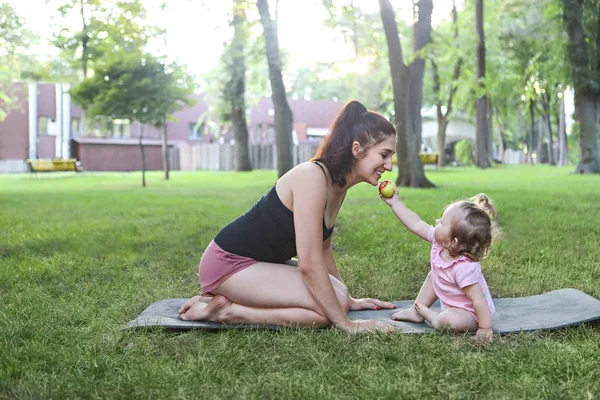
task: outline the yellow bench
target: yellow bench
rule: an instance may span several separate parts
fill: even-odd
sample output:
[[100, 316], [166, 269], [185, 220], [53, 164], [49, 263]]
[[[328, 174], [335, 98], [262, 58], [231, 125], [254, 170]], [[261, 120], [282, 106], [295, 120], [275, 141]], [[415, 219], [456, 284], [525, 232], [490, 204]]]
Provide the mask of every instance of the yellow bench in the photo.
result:
[[[419, 153], [419, 157], [420, 157], [423, 164], [428, 164], [435, 165], [437, 170], [437, 168], [439, 155], [436, 153]], [[396, 165], [397, 163], [397, 154], [393, 154], [393, 164]]]
[[83, 171], [80, 162], [75, 159], [27, 159], [26, 161], [29, 166], [30, 172], [44, 172], [67, 171], [71, 171], [78, 172]]

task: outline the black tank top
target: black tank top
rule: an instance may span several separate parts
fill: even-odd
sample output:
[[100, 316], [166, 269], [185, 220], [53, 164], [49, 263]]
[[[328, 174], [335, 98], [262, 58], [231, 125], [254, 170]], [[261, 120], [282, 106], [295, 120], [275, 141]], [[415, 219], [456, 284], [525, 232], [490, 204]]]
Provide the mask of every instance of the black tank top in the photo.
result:
[[[223, 250], [238, 255], [254, 259], [261, 262], [282, 263], [297, 255], [294, 224], [293, 211], [289, 210], [281, 201], [274, 187], [255, 204], [250, 210], [229, 224], [218, 233], [214, 240]], [[331, 236], [334, 226], [328, 229], [323, 219], [323, 242]], [[321, 164], [315, 163], [322, 168]]]

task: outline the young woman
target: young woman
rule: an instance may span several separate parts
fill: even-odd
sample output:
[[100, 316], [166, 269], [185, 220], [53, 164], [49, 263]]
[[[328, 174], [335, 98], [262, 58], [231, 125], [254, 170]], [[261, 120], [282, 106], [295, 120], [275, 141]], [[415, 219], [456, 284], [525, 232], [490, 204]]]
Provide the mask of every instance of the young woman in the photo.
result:
[[[351, 297], [338, 272], [331, 247], [331, 237], [337, 216], [349, 188], [362, 181], [377, 186], [382, 173], [391, 170], [396, 138], [394, 126], [380, 114], [369, 111], [358, 101], [349, 102], [337, 117], [314, 158], [295, 167], [279, 179], [273, 188], [246, 213], [221, 230], [204, 252], [199, 268], [199, 275], [203, 293], [212, 297], [194, 296], [179, 309], [180, 319], [217, 321], [229, 324], [266, 324], [301, 327], [320, 327], [333, 326], [353, 333], [380, 330], [388, 331], [392, 329], [388, 324], [373, 320], [350, 321], [346, 313], [351, 310], [394, 308], [393, 304], [374, 299], [355, 299]], [[297, 256], [298, 261], [290, 260]]]

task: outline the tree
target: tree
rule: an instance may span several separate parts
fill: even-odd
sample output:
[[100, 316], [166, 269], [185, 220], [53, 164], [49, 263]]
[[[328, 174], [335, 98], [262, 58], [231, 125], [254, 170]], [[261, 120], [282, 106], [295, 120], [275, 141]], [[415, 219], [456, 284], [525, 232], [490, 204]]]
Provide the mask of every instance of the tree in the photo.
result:
[[245, 11], [245, 0], [235, 0], [233, 4], [233, 17], [232, 22], [234, 29], [234, 36], [231, 45], [232, 61], [230, 70], [231, 77], [226, 89], [231, 106], [231, 116], [235, 141], [236, 167], [237, 171], [248, 171], [253, 170], [250, 161], [248, 143], [248, 129], [246, 119], [245, 92], [245, 65], [244, 48], [246, 35], [244, 31]]
[[[381, 35], [382, 27], [382, 21], [379, 12], [373, 13], [363, 11], [355, 0], [336, 1], [330, 0], [322, 0], [329, 17], [325, 22], [325, 26], [339, 33], [352, 47], [354, 51], [354, 57], [328, 64], [322, 63], [310, 71], [319, 78], [311, 85], [310, 98], [330, 99], [334, 98], [345, 100], [359, 99], [368, 109], [375, 109], [384, 114], [391, 115], [393, 111], [393, 101], [391, 79], [389, 71], [381, 68], [381, 64], [388, 62], [386, 51], [387, 47], [385, 36]], [[410, 36], [410, 30], [406, 25], [402, 25], [400, 35]]]
[[[87, 78], [89, 70], [95, 68], [96, 64], [115, 52], [136, 52], [141, 51], [151, 37], [159, 35], [161, 31], [155, 27], [143, 24], [146, 16], [146, 10], [141, 0], [130, 0], [126, 1], [114, 0], [48, 0], [55, 2], [63, 21], [76, 17], [80, 24], [80, 30], [71, 30], [66, 28], [67, 24], [63, 24], [59, 31], [55, 33], [53, 40], [54, 45], [60, 50], [62, 58], [68, 62], [81, 73], [81, 79]], [[85, 115], [82, 115], [81, 122], [83, 131]]]
[[[446, 145], [446, 130], [449, 122], [449, 118], [453, 109], [453, 100], [458, 88], [460, 74], [462, 61], [462, 57], [459, 53], [455, 59], [451, 81], [447, 99], [443, 109], [441, 94], [441, 81], [439, 68], [434, 56], [430, 57], [433, 73], [433, 90], [435, 94], [436, 102], [436, 111], [438, 127], [437, 138], [437, 142], [439, 154], [438, 161], [438, 166], [442, 167], [446, 165], [445, 149]], [[454, 28], [454, 39], [455, 45], [458, 45], [458, 40], [459, 34], [457, 18], [457, 11], [455, 1], [453, 0], [452, 17]], [[448, 51], [447, 47], [444, 52]]]
[[15, 103], [13, 103], [13, 91], [12, 82], [14, 78], [18, 76], [21, 69], [21, 64], [23, 60], [29, 58], [26, 53], [31, 45], [34, 38], [31, 32], [25, 28], [25, 21], [7, 1], [0, 3], [0, 122], [4, 119], [9, 111], [15, 107]]
[[257, 5], [260, 15], [267, 52], [268, 65], [274, 111], [275, 128], [277, 152], [277, 159], [278, 177], [282, 176], [293, 167], [292, 148], [292, 139], [293, 117], [291, 109], [287, 101], [285, 88], [282, 77], [281, 59], [280, 55], [276, 24], [271, 18], [267, 0], [257, 0]]
[[563, 8], [563, 15], [569, 38], [568, 53], [574, 87], [575, 117], [580, 129], [579, 145], [580, 149], [580, 160], [576, 168], [576, 173], [600, 173], [600, 127], [598, 121], [600, 90], [600, 6], [597, 0], [562, 0]]
[[422, 141], [421, 110], [423, 99], [423, 77], [425, 68], [424, 49], [431, 39], [431, 16], [433, 5], [431, 0], [418, 0], [418, 20], [413, 27], [414, 34], [413, 38], [414, 58], [410, 65], [405, 64], [393, 8], [389, 0], [379, 0], [380, 13], [385, 33], [388, 49], [388, 56], [392, 79], [394, 106], [397, 130], [398, 177], [396, 183], [401, 186], [424, 187], [435, 187], [425, 176], [423, 164], [419, 156]]
[[[240, 97], [233, 92], [236, 85], [232, 85], [234, 73], [238, 74], [240, 70], [239, 61], [233, 59], [236, 51], [240, 51], [239, 46], [234, 52], [234, 37], [231, 41], [224, 44], [224, 49], [217, 64], [201, 77], [200, 83], [206, 94], [205, 100], [211, 104], [208, 110], [199, 117], [198, 123], [205, 123], [210, 121], [207, 125], [212, 128], [206, 131], [216, 135], [230, 126], [233, 130], [232, 107], [235, 96]], [[241, 6], [244, 13], [242, 20], [241, 30], [243, 41], [242, 53], [244, 65], [243, 107], [249, 108], [256, 104], [269, 90], [269, 80], [268, 69], [263, 66], [266, 58], [266, 52], [263, 34], [253, 28], [260, 23], [258, 13], [251, 13], [249, 0], [243, 0]], [[234, 25], [234, 18], [235, 5], [231, 10], [230, 25]], [[235, 27], [233, 31], [235, 36]]]
[[148, 90], [152, 96], [152, 103], [150, 124], [163, 128], [161, 132], [164, 179], [169, 180], [169, 163], [167, 122], [172, 118], [173, 113], [180, 110], [185, 106], [193, 105], [196, 102], [191, 98], [195, 85], [193, 79], [182, 67], [174, 63], [166, 65], [159, 59], [156, 59], [150, 56], [146, 56], [146, 63], [151, 66], [142, 66], [155, 71], [153, 85]]
[[483, 0], [476, 0], [476, 25], [478, 41], [477, 46], [477, 77], [479, 84], [479, 95], [477, 99], [476, 137], [475, 164], [481, 168], [488, 168], [492, 166], [492, 140], [490, 130], [488, 99], [485, 90], [485, 70], [486, 66], [485, 53], [485, 37], [483, 21], [484, 21], [483, 12], [484, 14]]
[[[149, 124], [159, 127], [164, 127], [169, 116], [174, 112], [194, 103], [190, 98], [193, 87], [191, 79], [181, 68], [175, 65], [166, 65], [159, 59], [150, 55], [136, 52], [118, 54], [96, 67], [94, 75], [86, 79], [71, 89], [73, 100], [79, 104], [87, 112], [90, 117], [102, 116], [114, 119], [125, 119], [131, 122], [139, 122], [142, 126], [139, 141], [140, 150], [142, 155], [142, 186], [145, 186], [145, 158], [143, 144], [143, 124]], [[163, 128], [163, 148], [166, 148], [166, 130]], [[168, 165], [165, 165], [165, 178], [168, 179]], [[168, 160], [164, 159], [164, 163], [168, 164]]]
[[559, 92], [560, 99], [560, 103], [558, 111], [558, 131], [559, 153], [559, 158], [557, 162], [557, 166], [564, 166], [568, 164], [568, 149], [567, 144], [566, 125], [565, 98], [565, 91]]
[[[503, 119], [509, 118], [515, 109], [528, 108], [530, 132], [537, 117], [547, 128], [527, 135], [528, 147], [528, 161], [533, 162], [534, 140], [537, 136], [537, 162], [545, 162], [545, 131], [550, 132], [547, 136], [549, 150], [553, 149], [554, 138], [551, 117], [560, 111], [560, 94], [570, 83], [567, 65], [567, 36], [562, 26], [562, 11], [555, 0], [540, 0], [536, 2], [528, 2], [520, 0], [503, 0], [500, 10], [490, 16], [494, 21], [487, 21], [493, 27], [498, 25], [503, 27], [499, 35], [492, 32], [491, 37], [500, 37], [504, 45], [501, 57], [490, 60], [490, 64], [513, 64], [505, 72], [491, 76], [485, 81], [489, 84], [487, 93], [492, 93], [493, 107], [500, 106]], [[512, 75], [517, 79], [511, 85], [512, 89], [498, 91], [496, 82]], [[511, 101], [507, 103], [505, 99], [513, 99], [515, 91], [524, 101]], [[553, 151], [550, 150], [548, 160], [551, 165], [554, 160]], [[559, 146], [559, 160], [566, 147]], [[502, 19], [498, 20], [498, 15], [504, 15]], [[557, 128], [560, 137], [559, 121]]]

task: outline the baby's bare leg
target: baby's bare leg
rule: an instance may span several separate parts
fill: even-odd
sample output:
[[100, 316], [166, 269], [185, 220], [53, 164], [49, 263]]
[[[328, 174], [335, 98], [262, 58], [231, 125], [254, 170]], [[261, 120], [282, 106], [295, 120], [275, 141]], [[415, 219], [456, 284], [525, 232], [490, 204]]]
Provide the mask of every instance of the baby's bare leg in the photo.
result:
[[417, 312], [431, 324], [434, 329], [438, 330], [447, 329], [453, 331], [460, 332], [475, 331], [478, 327], [477, 322], [471, 313], [463, 309], [450, 307], [440, 313], [435, 312], [433, 311], [423, 304], [417, 303], [415, 306]]
[[[428, 307], [436, 301], [437, 297], [434, 290], [431, 276], [431, 272], [429, 272], [423, 284], [415, 301], [415, 303], [426, 305]], [[414, 305], [407, 309], [402, 310], [392, 315], [392, 320], [415, 322], [424, 322], [424, 317], [419, 314], [416, 310]]]

